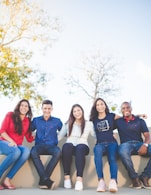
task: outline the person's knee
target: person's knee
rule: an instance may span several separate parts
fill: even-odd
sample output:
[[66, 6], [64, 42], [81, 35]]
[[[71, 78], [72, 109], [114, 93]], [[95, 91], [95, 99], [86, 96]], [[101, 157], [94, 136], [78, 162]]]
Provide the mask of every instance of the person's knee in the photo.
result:
[[119, 148], [118, 153], [120, 157], [125, 157], [125, 158], [129, 156], [130, 156], [130, 150], [129, 152], [128, 148], [122, 146], [120, 147]]
[[125, 154], [124, 149], [121, 147], [119, 147], [118, 151], [118, 155], [121, 157]]
[[23, 150], [22, 155], [25, 159], [28, 159], [30, 155], [30, 151], [29, 148], [25, 147]]
[[102, 151], [103, 153], [102, 148], [103, 147], [99, 147], [97, 144], [94, 148], [94, 154], [98, 155], [96, 154], [102, 155]]
[[76, 147], [75, 153], [81, 155], [86, 156], [84, 155], [88, 155], [89, 151], [89, 149], [87, 145], [83, 144], [78, 144]]
[[56, 151], [55, 155], [59, 160], [61, 158], [62, 154], [61, 150], [58, 148]]
[[12, 153], [11, 151], [12, 155], [12, 158], [17, 159], [18, 159], [21, 154], [21, 152], [19, 148], [17, 147], [12, 147], [12, 151], [11, 149]]
[[32, 147], [31, 152], [30, 150], [30, 155], [32, 159], [37, 157], [37, 152], [35, 147]]
[[30, 149], [28, 147], [24, 147], [23, 152], [29, 154], [30, 154]]
[[62, 148], [62, 151], [65, 151], [71, 149], [72, 151], [73, 145], [72, 143], [65, 143]]
[[76, 148], [78, 150], [83, 150], [84, 151], [88, 149], [88, 146], [84, 144], [78, 144]]
[[121, 153], [127, 148], [125, 144], [124, 143], [120, 145], [119, 144], [118, 151], [120, 153]]

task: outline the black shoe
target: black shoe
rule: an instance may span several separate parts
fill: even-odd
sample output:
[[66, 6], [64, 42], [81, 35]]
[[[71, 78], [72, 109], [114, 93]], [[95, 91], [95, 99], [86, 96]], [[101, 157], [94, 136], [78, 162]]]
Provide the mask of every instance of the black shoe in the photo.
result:
[[140, 176], [140, 178], [139, 178], [142, 184], [142, 187], [146, 189], [151, 189], [151, 186], [148, 181], [150, 179], [148, 177]]
[[133, 186], [132, 187], [136, 189], [141, 189], [142, 188], [141, 181], [140, 182], [139, 178], [136, 178], [132, 179]]
[[41, 180], [39, 181], [39, 185], [41, 189], [52, 189], [53, 190], [55, 186], [55, 182], [49, 179], [45, 180]]
[[50, 180], [51, 182], [49, 189], [53, 190], [54, 189], [56, 184], [55, 183], [54, 181]]

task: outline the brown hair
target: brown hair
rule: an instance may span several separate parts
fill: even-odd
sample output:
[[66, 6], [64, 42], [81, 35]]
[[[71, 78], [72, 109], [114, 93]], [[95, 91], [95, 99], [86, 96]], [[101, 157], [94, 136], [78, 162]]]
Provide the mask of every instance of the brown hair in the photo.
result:
[[[20, 107], [22, 102], [27, 102], [29, 110], [28, 111], [26, 115], [26, 117], [28, 117], [30, 122], [31, 122], [32, 116], [32, 112], [30, 104], [28, 100], [24, 99], [23, 99], [21, 100], [20, 100], [16, 106], [12, 115], [12, 117], [14, 124], [16, 132], [20, 135], [22, 134], [22, 129], [23, 131], [22, 126], [22, 122], [20, 116]], [[31, 126], [29, 125], [28, 131], [31, 131]]]
[[72, 131], [73, 125], [75, 121], [75, 117], [73, 115], [73, 111], [75, 107], [79, 107], [82, 111], [83, 115], [82, 113], [81, 124], [81, 136], [84, 130], [85, 124], [84, 111], [82, 107], [78, 104], [74, 104], [71, 109], [68, 121], [67, 122], [69, 125], [69, 135], [67, 136], [70, 136]]
[[90, 121], [94, 121], [98, 116], [98, 111], [96, 109], [96, 105], [99, 100], [103, 101], [105, 105], [106, 108], [105, 111], [106, 114], [109, 113], [109, 108], [107, 104], [104, 100], [105, 99], [99, 98], [97, 98], [94, 102], [90, 112]]

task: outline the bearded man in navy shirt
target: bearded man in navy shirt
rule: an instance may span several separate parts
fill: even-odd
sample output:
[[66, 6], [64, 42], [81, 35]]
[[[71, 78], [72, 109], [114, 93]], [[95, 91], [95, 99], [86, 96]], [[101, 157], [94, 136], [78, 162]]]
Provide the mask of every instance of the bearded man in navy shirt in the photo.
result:
[[[140, 176], [136, 173], [131, 157], [131, 155], [136, 155], [147, 156], [151, 157], [150, 133], [144, 120], [140, 118], [133, 115], [132, 112], [132, 108], [130, 103], [128, 102], [123, 102], [121, 106], [121, 111], [123, 115], [124, 116], [116, 120], [116, 124], [119, 134], [121, 145], [120, 143], [119, 150], [119, 155], [122, 162], [128, 172], [129, 177], [132, 179], [133, 187], [137, 189], [145, 188], [147, 189], [151, 189], [151, 186], [148, 181], [151, 177], [151, 158], [149, 160], [146, 167], [144, 169]], [[142, 136], [143, 134], [144, 138]]]

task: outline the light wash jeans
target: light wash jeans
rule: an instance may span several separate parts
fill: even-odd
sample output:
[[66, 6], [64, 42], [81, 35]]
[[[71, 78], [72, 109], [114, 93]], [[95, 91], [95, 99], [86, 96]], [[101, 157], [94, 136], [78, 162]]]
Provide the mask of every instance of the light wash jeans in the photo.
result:
[[9, 167], [10, 169], [6, 176], [7, 177], [11, 179], [12, 179], [17, 172], [22, 166], [26, 161], [29, 158], [30, 152], [29, 148], [20, 145], [16, 146], [9, 146], [9, 142], [1, 140], [0, 141], [0, 154], [6, 155], [6, 157], [0, 164], [0, 179], [5, 172]]
[[[55, 145], [44, 144], [40, 144], [32, 147], [31, 152], [31, 158], [34, 164], [39, 176], [41, 181], [43, 181], [49, 179], [53, 171], [61, 157], [61, 151], [59, 147]], [[40, 155], [52, 155], [52, 156], [46, 167], [46, 169], [42, 162], [40, 158]]]
[[111, 179], [113, 179], [117, 180], [117, 174], [118, 170], [117, 159], [118, 150], [118, 146], [117, 142], [101, 142], [103, 143], [99, 143], [95, 145], [94, 150], [94, 159], [96, 168], [97, 176], [98, 174], [98, 179], [104, 178], [103, 171], [103, 155], [107, 155], [108, 160], [110, 168]]
[[[132, 179], [139, 177], [134, 168], [133, 161], [132, 163], [131, 155], [138, 155], [138, 151], [140, 147], [143, 143], [138, 141], [127, 141], [129, 142], [122, 143], [119, 147], [119, 155], [122, 162], [128, 172], [129, 177]], [[150, 158], [147, 164], [147, 165], [141, 175], [142, 176], [150, 178], [151, 176], [151, 158]], [[149, 145], [147, 150], [147, 154], [144, 156], [148, 156], [151, 157], [151, 145]]]

